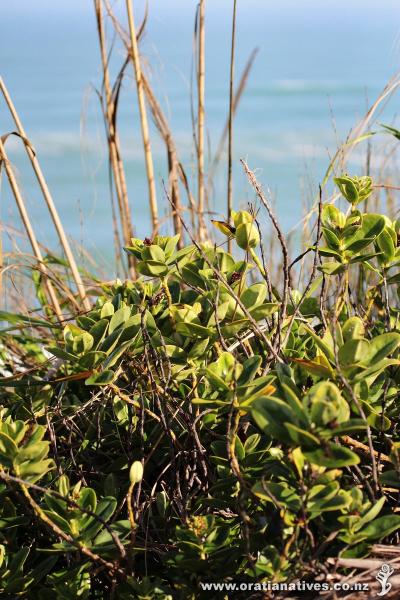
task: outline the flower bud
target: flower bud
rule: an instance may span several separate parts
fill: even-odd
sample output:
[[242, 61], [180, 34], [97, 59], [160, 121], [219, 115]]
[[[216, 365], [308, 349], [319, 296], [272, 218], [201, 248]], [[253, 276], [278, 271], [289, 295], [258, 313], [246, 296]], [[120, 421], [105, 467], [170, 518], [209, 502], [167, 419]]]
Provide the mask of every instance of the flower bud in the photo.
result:
[[242, 223], [237, 227], [236, 232], [236, 241], [239, 247], [245, 250], [248, 250], [255, 247], [259, 244], [260, 240], [259, 234], [256, 226], [251, 223]]
[[141, 462], [139, 461], [134, 461], [132, 465], [131, 466], [129, 475], [130, 481], [132, 484], [136, 484], [140, 482], [142, 480], [143, 476], [143, 466]]

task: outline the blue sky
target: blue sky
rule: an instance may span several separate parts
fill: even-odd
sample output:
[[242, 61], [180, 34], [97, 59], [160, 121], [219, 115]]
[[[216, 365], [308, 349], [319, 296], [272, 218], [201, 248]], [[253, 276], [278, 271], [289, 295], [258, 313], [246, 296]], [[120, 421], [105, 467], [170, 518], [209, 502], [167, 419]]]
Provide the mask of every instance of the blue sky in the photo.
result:
[[[306, 19], [323, 14], [328, 15], [337, 19], [368, 13], [371, 18], [384, 18], [387, 14], [399, 9], [399, 4], [397, 0], [283, 0], [276, 1], [260, 0], [239, 0], [239, 10], [249, 13], [267, 13], [271, 15], [284, 15], [285, 19], [298, 18]], [[2, 8], [2, 14], [21, 14], [42, 15], [46, 14], [53, 16], [57, 14], [64, 15], [70, 13], [87, 13], [92, 11], [92, 0], [23, 0], [19, 0], [13, 3], [7, 2]], [[179, 10], [179, 15], [192, 11], [198, 0], [149, 0], [150, 8], [157, 11], [160, 15], [169, 14], [174, 10]], [[232, 0], [209, 0], [207, 9], [215, 14], [223, 14], [232, 4]], [[136, 0], [134, 4], [140, 11], [145, 5], [145, 0]], [[123, 5], [123, 0], [112, 3]]]

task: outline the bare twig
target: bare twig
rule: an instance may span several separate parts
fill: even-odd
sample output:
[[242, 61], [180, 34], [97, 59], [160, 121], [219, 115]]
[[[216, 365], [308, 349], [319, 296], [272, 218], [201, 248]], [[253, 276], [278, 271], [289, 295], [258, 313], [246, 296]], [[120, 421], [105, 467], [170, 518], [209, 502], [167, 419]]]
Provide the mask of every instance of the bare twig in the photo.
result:
[[286, 317], [288, 301], [288, 295], [290, 284], [289, 259], [289, 255], [286, 240], [273, 212], [269, 202], [265, 196], [259, 183], [256, 178], [254, 173], [250, 170], [246, 162], [242, 158], [241, 161], [247, 176], [257, 195], [257, 196], [267, 211], [269, 217], [276, 232], [281, 248], [283, 260], [283, 280], [282, 303], [280, 318], [278, 319], [277, 334], [277, 343], [280, 347], [282, 324]]

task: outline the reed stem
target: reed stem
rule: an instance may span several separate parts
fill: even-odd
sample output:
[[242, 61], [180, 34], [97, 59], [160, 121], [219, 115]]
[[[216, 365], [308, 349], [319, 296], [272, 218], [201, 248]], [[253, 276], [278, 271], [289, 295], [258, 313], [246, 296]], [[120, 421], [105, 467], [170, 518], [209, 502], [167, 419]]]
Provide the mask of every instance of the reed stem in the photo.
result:
[[[114, 182], [118, 204], [123, 239], [125, 245], [130, 245], [133, 236], [132, 227], [132, 221], [128, 196], [124, 166], [121, 157], [119, 137], [116, 130], [115, 121], [115, 103], [113, 99], [112, 88], [110, 82], [106, 44], [106, 38], [104, 30], [104, 21], [101, 0], [94, 0], [103, 73], [103, 80], [105, 95], [105, 109], [104, 113], [106, 122], [110, 161], [113, 174]], [[134, 257], [129, 254], [128, 259], [131, 277], [135, 277], [134, 261]]]
[[152, 222], [153, 230], [153, 235], [157, 233], [159, 226], [158, 213], [154, 172], [149, 133], [146, 107], [143, 86], [141, 67], [137, 41], [132, 0], [126, 0], [126, 5], [130, 35], [131, 51], [136, 81], [139, 108], [144, 150], [149, 193], [149, 199]]
[[[233, 190], [232, 171], [233, 149], [233, 128], [234, 106], [234, 79], [235, 57], [236, 22], [237, 0], [234, 0], [233, 5], [232, 31], [231, 46], [230, 71], [229, 101], [228, 150], [228, 180], [227, 203], [227, 219], [229, 224], [231, 221], [231, 216], [233, 205]], [[228, 241], [228, 252], [231, 252], [232, 248], [232, 240], [229, 236]]]
[[[78, 293], [82, 301], [85, 310], [90, 310], [91, 304], [86, 294], [85, 288], [67, 237], [42, 171], [39, 162], [35, 153], [27, 138], [24, 128], [14, 105], [2, 78], [0, 76], [0, 89], [2, 93], [21, 138], [34, 171], [60, 241], [71, 270], [72, 275], [76, 285]], [[3, 150], [2, 155], [5, 156]], [[26, 223], [24, 219], [25, 228]], [[5, 162], [7, 163], [6, 157]]]
[[198, 209], [199, 237], [200, 241], [204, 241], [206, 230], [204, 220], [204, 200], [205, 196], [204, 183], [204, 133], [205, 111], [205, 0], [200, 0], [199, 7], [198, 51], [198, 116], [197, 147], [198, 169]]
[[31, 223], [21, 194], [14, 174], [7, 156], [2, 139], [0, 138], [0, 160], [4, 165], [5, 171], [13, 194], [15, 199], [28, 237], [34, 254], [38, 262], [38, 267], [44, 277], [44, 284], [48, 294], [49, 299], [55, 313], [60, 321], [62, 320], [62, 313], [53, 285], [49, 279], [47, 269]]

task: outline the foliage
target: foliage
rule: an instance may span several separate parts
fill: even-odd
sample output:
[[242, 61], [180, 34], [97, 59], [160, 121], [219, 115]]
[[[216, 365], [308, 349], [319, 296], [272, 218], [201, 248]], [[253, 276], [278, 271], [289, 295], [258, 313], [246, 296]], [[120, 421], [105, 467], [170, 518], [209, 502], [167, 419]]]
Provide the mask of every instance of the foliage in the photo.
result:
[[[351, 207], [345, 214], [332, 204], [320, 206], [316, 244], [307, 250], [315, 258], [307, 285], [300, 291], [293, 287], [291, 270], [284, 270], [286, 297], [271, 284], [267, 266], [258, 253], [261, 235], [253, 211], [233, 213], [233, 224], [217, 222], [217, 227], [237, 243], [234, 256], [211, 244], [194, 244], [178, 250], [179, 236], [134, 240], [126, 250], [134, 259], [140, 279], [103, 286], [94, 307], [61, 327], [54, 322], [3, 313], [2, 362], [9, 374], [1, 379], [0, 466], [0, 593], [3, 598], [55, 599], [98, 598], [202, 598], [200, 581], [283, 581], [315, 571], [329, 556], [364, 557], [377, 541], [397, 541], [400, 519], [396, 511], [400, 469], [399, 404], [399, 311], [397, 301], [400, 222], [359, 210], [373, 190], [371, 178], [342, 176], [335, 181]], [[23, 369], [12, 360], [14, 348], [34, 366]]]

